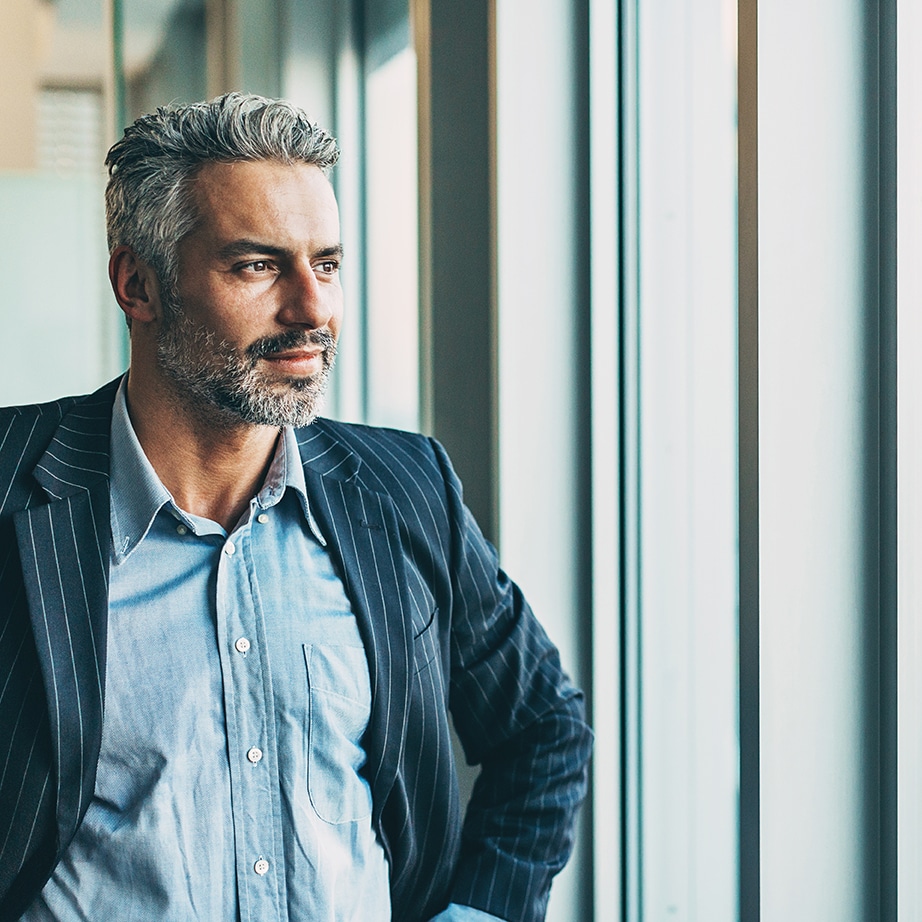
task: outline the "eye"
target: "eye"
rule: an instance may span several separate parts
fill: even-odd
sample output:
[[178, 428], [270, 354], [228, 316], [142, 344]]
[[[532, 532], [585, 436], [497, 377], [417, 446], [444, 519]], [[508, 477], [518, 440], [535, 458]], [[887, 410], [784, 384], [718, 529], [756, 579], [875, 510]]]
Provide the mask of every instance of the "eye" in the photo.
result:
[[277, 264], [271, 259], [264, 258], [262, 259], [251, 259], [235, 263], [232, 268], [232, 271], [241, 276], [260, 276], [277, 272]]
[[317, 265], [316, 270], [327, 275], [332, 275], [339, 271], [339, 262], [335, 260], [324, 260]]

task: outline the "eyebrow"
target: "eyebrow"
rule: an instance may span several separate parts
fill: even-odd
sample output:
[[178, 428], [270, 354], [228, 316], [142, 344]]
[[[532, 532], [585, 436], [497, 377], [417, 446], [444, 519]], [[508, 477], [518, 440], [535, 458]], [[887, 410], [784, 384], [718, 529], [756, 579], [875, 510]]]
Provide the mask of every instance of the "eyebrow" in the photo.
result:
[[[292, 251], [288, 248], [276, 246], [255, 240], [244, 238], [229, 242], [220, 248], [217, 253], [218, 258], [222, 260], [228, 260], [250, 255], [259, 254], [276, 257], [287, 257], [292, 255]], [[343, 255], [343, 247], [341, 243], [325, 247], [312, 254], [314, 258], [336, 257], [341, 259]]]

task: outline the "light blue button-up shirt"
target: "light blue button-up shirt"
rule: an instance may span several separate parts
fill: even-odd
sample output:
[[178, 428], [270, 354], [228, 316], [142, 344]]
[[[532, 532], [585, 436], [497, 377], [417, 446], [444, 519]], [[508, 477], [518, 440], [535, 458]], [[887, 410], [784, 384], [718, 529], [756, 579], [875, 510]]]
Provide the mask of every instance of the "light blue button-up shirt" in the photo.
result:
[[[284, 429], [263, 486], [229, 536], [219, 524], [179, 509], [145, 457], [128, 417], [123, 384], [116, 399], [112, 427], [111, 523], [112, 527], [106, 705], [95, 796], [74, 841], [25, 919], [208, 922], [239, 919], [243, 922], [389, 922], [388, 862], [371, 824], [371, 791], [361, 771], [366, 759], [361, 740], [369, 719], [371, 699], [368, 665], [355, 618], [310, 509], [294, 432]], [[493, 918], [468, 907], [451, 906], [438, 922], [472, 922]]]
[[369, 671], [355, 617], [311, 514], [294, 432], [284, 431], [264, 484], [229, 536], [217, 523], [180, 511], [146, 459], [129, 422], [122, 388], [116, 401], [112, 429], [111, 519], [113, 542], [110, 577], [106, 704], [96, 794], [78, 834], [43, 892], [31, 918], [193, 922], [291, 920], [390, 920], [388, 869], [385, 854], [371, 827], [371, 790], [361, 771], [366, 758], [360, 742], [371, 710]]

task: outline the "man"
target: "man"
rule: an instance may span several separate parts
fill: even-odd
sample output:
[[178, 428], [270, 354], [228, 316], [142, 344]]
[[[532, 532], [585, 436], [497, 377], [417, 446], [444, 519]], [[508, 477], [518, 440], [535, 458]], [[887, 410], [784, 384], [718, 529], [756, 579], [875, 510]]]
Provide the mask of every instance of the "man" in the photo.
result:
[[[128, 375], [90, 396], [0, 411], [0, 722], [7, 749], [0, 759], [0, 918], [36, 920], [301, 920], [305, 922], [542, 919], [552, 876], [569, 856], [573, 816], [584, 794], [589, 742], [580, 696], [560, 670], [558, 656], [462, 504], [459, 485], [439, 444], [421, 436], [315, 419], [342, 320], [337, 203], [326, 175], [337, 159], [336, 142], [288, 104], [233, 94], [207, 103], [161, 111], [136, 122], [110, 152], [107, 202], [111, 286], [130, 327], [131, 361]], [[462, 825], [449, 733], [449, 709], [467, 755], [483, 770]]]

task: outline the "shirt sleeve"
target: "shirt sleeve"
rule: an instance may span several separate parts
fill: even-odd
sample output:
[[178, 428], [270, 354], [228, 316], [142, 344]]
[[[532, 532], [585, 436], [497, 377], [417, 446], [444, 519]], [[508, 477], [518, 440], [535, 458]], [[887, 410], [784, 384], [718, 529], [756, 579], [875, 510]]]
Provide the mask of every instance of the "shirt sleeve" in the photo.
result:
[[432, 919], [431, 922], [505, 922], [498, 917], [474, 908], [453, 903]]

